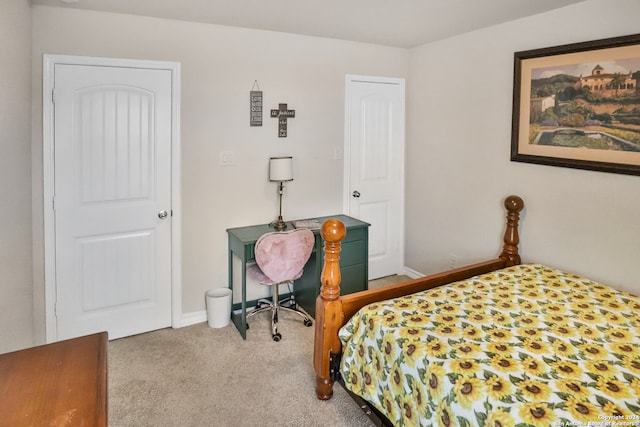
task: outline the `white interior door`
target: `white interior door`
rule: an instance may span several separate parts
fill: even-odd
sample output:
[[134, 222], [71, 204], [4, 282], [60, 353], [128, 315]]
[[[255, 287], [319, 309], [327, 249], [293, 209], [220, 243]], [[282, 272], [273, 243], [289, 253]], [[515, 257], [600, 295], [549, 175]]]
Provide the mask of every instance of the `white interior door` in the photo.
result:
[[347, 108], [345, 148], [345, 172], [346, 200], [349, 215], [358, 218], [371, 224], [369, 231], [369, 280], [402, 272], [403, 257], [404, 190], [404, 79], [347, 76]]
[[171, 169], [172, 78], [170, 70], [84, 65], [54, 64], [54, 181], [56, 321], [57, 339], [64, 339], [106, 330], [112, 339], [170, 326], [172, 322], [171, 303]]

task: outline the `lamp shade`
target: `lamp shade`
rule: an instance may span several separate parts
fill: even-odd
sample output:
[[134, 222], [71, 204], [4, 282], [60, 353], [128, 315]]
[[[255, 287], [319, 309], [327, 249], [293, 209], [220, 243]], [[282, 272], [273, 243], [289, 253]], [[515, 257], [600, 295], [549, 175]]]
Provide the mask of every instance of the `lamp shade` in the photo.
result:
[[288, 157], [271, 157], [269, 164], [269, 180], [278, 182], [287, 181], [293, 181], [292, 161], [292, 157], [290, 156]]

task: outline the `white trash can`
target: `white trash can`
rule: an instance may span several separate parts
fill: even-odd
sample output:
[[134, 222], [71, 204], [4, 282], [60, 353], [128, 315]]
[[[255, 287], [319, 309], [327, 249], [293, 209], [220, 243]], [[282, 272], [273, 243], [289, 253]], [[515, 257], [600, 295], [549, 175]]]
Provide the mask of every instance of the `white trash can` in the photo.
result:
[[226, 326], [230, 323], [231, 309], [232, 290], [228, 288], [215, 288], [207, 291], [205, 295], [206, 297], [206, 305], [208, 325], [212, 328], [221, 328]]

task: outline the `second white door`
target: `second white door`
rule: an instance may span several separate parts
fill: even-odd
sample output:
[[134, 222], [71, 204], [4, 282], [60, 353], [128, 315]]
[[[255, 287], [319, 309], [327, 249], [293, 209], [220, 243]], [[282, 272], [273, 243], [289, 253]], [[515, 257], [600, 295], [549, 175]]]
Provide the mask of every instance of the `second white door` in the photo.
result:
[[112, 339], [171, 326], [171, 168], [172, 78], [170, 70], [87, 65], [55, 64], [54, 113], [55, 242], [56, 332], [58, 340], [106, 330]]
[[404, 185], [404, 79], [396, 79], [347, 76], [347, 108], [345, 148], [345, 176], [349, 215], [370, 223], [369, 238], [369, 279], [373, 279], [401, 273], [403, 261]]

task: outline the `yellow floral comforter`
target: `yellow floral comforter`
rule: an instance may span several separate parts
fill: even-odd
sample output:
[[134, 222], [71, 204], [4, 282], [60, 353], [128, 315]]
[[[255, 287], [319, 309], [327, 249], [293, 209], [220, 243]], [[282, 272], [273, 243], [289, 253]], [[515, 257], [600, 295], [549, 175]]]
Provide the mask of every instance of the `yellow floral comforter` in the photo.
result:
[[369, 401], [396, 426], [558, 426], [579, 425], [640, 426], [640, 298], [577, 276], [536, 264], [516, 266], [423, 292], [363, 307], [340, 331], [343, 350], [341, 373], [347, 388]]

